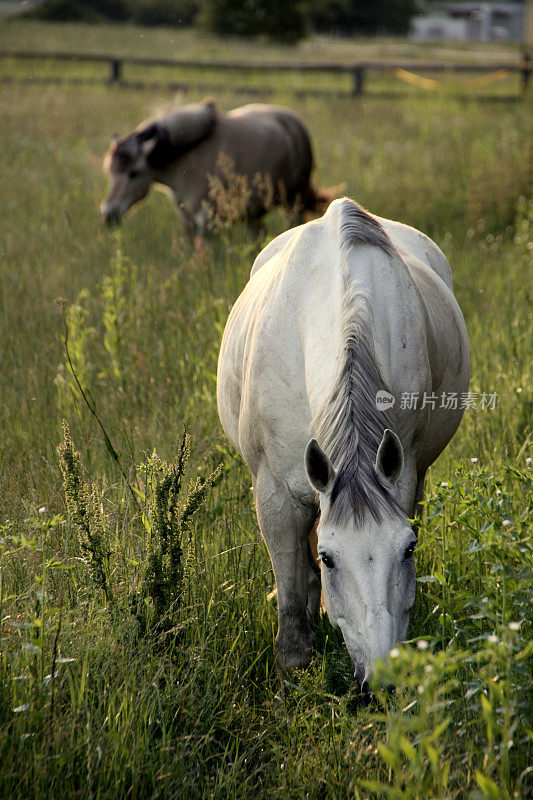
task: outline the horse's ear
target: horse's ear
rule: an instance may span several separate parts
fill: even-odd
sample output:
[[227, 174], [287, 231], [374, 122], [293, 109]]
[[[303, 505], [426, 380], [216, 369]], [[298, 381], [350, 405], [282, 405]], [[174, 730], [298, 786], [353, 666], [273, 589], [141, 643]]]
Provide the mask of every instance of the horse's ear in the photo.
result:
[[142, 143], [153, 140], [158, 137], [160, 132], [160, 126], [156, 123], [150, 123], [136, 133], [136, 138]]
[[149, 156], [159, 141], [161, 132], [160, 127], [157, 123], [152, 123], [137, 132], [135, 139], [139, 142], [140, 148], [145, 156]]
[[378, 475], [388, 481], [394, 483], [398, 480], [402, 471], [404, 463], [403, 449], [400, 441], [397, 435], [391, 430], [387, 428], [385, 430], [380, 444], [377, 453], [375, 465], [375, 469]]
[[317, 441], [313, 438], [309, 442], [306, 448], [305, 455], [305, 465], [307, 476], [312, 487], [319, 493], [324, 493], [328, 491], [332, 488], [335, 477], [335, 472], [329, 458], [320, 447]]
[[141, 151], [141, 143], [137, 136], [135, 135], [120, 141], [120, 153], [132, 162], [136, 160], [139, 156]]

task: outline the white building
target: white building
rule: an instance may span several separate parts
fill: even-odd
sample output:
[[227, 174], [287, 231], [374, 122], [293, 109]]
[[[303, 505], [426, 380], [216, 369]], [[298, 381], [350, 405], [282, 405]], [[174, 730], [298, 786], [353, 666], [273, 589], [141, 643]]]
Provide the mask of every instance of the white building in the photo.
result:
[[411, 38], [420, 41], [466, 40], [483, 41], [498, 40], [523, 41], [524, 33], [525, 3], [504, 0], [500, 2], [441, 2], [428, 4], [424, 15], [411, 19]]

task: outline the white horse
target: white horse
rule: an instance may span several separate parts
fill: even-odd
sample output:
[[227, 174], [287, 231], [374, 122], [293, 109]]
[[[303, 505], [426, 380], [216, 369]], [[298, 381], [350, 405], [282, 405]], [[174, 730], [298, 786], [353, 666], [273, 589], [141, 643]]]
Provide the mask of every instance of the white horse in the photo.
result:
[[276, 646], [278, 665], [285, 670], [310, 663], [314, 638], [308, 619], [319, 612], [321, 582], [309, 551], [308, 535], [318, 517], [318, 552], [324, 602], [332, 625], [340, 628], [353, 661], [357, 679], [363, 684], [377, 658], [384, 658], [395, 643], [405, 638], [415, 594], [414, 551], [417, 539], [410, 522], [422, 497], [425, 472], [455, 434], [462, 415], [460, 397], [469, 385], [469, 345], [464, 320], [453, 294], [449, 263], [429, 237], [405, 225], [372, 216], [349, 199], [333, 201], [323, 218], [287, 231], [268, 245], [256, 258], [249, 281], [230, 314], [223, 337], [218, 368], [218, 407], [224, 431], [251, 468], [259, 525], [268, 548], [276, 578], [279, 622]]

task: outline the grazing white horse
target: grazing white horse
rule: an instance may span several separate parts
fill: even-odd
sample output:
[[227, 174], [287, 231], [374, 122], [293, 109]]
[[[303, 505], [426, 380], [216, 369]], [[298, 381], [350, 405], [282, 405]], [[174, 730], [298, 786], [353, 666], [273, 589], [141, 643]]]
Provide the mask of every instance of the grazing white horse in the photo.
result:
[[385, 657], [393, 645], [405, 637], [415, 594], [414, 551], [417, 539], [410, 522], [423, 495], [424, 474], [455, 433], [462, 415], [460, 396], [469, 385], [469, 345], [464, 320], [453, 294], [449, 264], [440, 250], [427, 236], [405, 225], [372, 216], [348, 198], [332, 202], [324, 217], [286, 232], [269, 244], [256, 259], [249, 281], [230, 314], [223, 337], [218, 368], [218, 408], [224, 430], [251, 469], [259, 524], [270, 554], [277, 584], [279, 624], [276, 646], [278, 664], [285, 670], [310, 663], [314, 638], [308, 619], [319, 612], [320, 580], [309, 552], [308, 535], [319, 515], [318, 548], [323, 595], [330, 622], [341, 629], [361, 684], [368, 676], [376, 659]]

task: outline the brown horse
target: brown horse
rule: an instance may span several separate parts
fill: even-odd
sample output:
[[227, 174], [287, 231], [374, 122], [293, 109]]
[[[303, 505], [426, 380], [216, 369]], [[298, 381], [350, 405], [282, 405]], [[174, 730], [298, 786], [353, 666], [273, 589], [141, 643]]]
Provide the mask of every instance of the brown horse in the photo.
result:
[[107, 223], [116, 223], [132, 205], [146, 196], [153, 182], [168, 187], [188, 231], [204, 237], [210, 219], [217, 213], [216, 200], [217, 188], [228, 191], [228, 195], [238, 207], [235, 215], [253, 223], [258, 221], [270, 207], [281, 204], [298, 207], [303, 212], [322, 211], [333, 195], [317, 192], [310, 183], [313, 160], [309, 134], [300, 119], [289, 109], [277, 106], [250, 104], [226, 113], [220, 112], [212, 101], [185, 106], [158, 119], [143, 123], [135, 132], [114, 141], [105, 158], [104, 167], [111, 179], [109, 193], [99, 209]]

